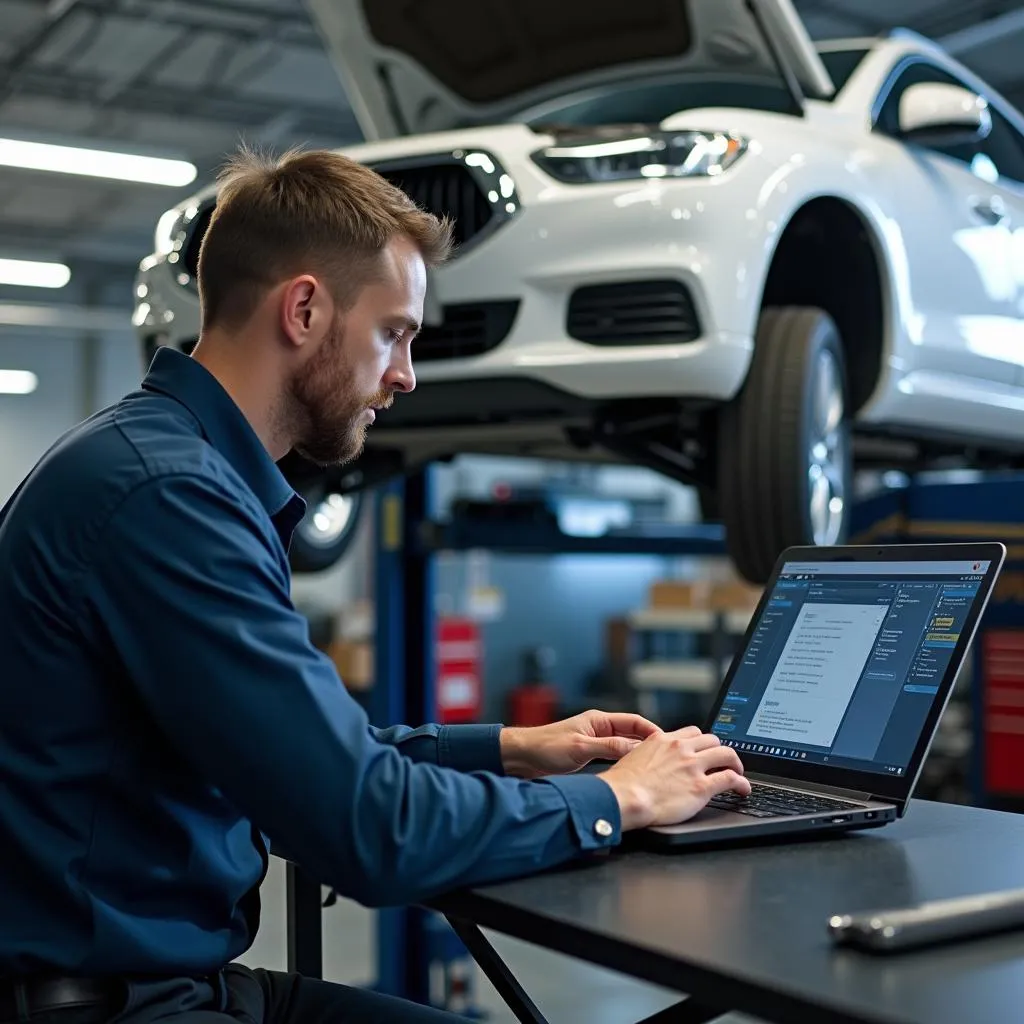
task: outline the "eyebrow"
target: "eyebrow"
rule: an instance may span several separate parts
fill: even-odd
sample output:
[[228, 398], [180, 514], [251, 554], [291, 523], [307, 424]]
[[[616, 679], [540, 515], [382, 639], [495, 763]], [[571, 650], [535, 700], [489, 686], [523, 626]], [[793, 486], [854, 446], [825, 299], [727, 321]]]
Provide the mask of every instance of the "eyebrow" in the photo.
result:
[[404, 329], [410, 331], [415, 335], [419, 333], [421, 326], [419, 322], [413, 318], [407, 317], [400, 317], [395, 321], [402, 324]]

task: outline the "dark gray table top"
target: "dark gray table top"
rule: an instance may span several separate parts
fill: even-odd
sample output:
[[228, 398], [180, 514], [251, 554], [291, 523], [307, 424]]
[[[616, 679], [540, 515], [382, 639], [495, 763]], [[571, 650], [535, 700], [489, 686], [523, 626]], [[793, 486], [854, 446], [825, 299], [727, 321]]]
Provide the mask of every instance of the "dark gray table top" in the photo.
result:
[[446, 912], [459, 913], [482, 925], [693, 995], [706, 1002], [780, 1022], [816, 1020], [878, 1024], [1002, 1024], [1024, 1020], [1024, 931], [885, 957], [831, 947], [825, 923], [835, 913], [906, 905], [920, 901], [1024, 886], [1024, 816], [914, 800], [905, 819], [879, 830], [820, 840], [723, 850], [664, 853], [621, 851], [601, 861], [454, 895], [438, 904]]

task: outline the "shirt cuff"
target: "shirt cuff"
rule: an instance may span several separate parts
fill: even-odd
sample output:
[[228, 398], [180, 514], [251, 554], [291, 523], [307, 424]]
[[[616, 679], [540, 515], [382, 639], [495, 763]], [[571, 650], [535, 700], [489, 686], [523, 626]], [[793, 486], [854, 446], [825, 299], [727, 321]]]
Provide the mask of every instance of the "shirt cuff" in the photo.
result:
[[548, 777], [541, 781], [558, 789], [568, 807], [574, 832], [582, 851], [600, 851], [616, 846], [621, 842], [621, 817], [618, 802], [611, 787], [596, 774], [586, 773], [572, 775]]
[[465, 772], [483, 771], [504, 775], [499, 737], [502, 728], [500, 724], [474, 725], [441, 726], [438, 736], [438, 758], [441, 766]]

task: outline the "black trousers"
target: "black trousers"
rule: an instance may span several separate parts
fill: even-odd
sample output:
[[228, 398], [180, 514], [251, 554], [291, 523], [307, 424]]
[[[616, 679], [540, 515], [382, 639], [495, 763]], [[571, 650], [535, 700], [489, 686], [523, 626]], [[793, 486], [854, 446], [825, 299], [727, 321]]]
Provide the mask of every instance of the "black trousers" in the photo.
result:
[[127, 982], [125, 992], [112, 1005], [58, 1009], [27, 1018], [29, 1024], [153, 1024], [158, 1021], [168, 1024], [460, 1024], [468, 1019], [361, 989], [300, 976], [231, 964], [213, 979], [165, 979]]

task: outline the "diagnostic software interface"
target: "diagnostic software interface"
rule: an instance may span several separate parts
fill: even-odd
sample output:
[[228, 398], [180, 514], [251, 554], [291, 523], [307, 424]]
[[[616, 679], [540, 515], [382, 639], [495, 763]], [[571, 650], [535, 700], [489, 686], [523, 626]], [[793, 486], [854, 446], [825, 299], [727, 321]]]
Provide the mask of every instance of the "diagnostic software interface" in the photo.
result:
[[958, 641], [981, 589], [990, 562], [915, 561], [892, 563], [785, 563], [740, 660], [711, 731], [736, 750], [827, 764], [834, 767], [899, 775], [906, 771]]

